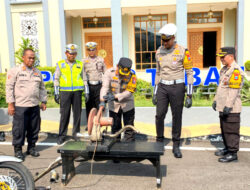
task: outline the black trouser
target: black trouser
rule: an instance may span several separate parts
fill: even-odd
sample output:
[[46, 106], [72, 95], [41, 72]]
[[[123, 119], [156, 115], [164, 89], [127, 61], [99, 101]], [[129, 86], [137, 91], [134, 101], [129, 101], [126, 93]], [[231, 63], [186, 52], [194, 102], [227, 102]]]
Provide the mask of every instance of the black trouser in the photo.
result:
[[15, 109], [15, 113], [13, 119], [13, 127], [12, 131], [13, 139], [13, 146], [18, 147], [20, 147], [24, 145], [25, 139], [25, 135], [26, 135], [29, 147], [34, 146], [38, 139], [38, 135], [40, 130], [40, 125], [41, 121], [40, 114], [40, 108], [39, 106], [29, 107], [20, 107], [16, 106]]
[[167, 85], [160, 83], [159, 82], [157, 93], [157, 97], [156, 118], [156, 125], [157, 139], [160, 139], [159, 140], [164, 138], [164, 120], [168, 110], [169, 102], [171, 107], [172, 115], [172, 139], [174, 143], [175, 144], [179, 145], [181, 133], [182, 123], [182, 114], [184, 101], [185, 91], [185, 87], [184, 83], [179, 84]]
[[240, 131], [240, 113], [230, 113], [227, 117], [223, 116], [222, 112], [219, 113], [220, 120], [220, 124], [222, 136], [225, 147], [229, 152], [236, 153], [239, 151]]
[[89, 114], [92, 108], [96, 108], [97, 109], [99, 108], [100, 100], [100, 92], [102, 85], [103, 84], [100, 84], [96, 85], [89, 85], [89, 97], [90, 95], [88, 102], [86, 102], [86, 112], [87, 120], [89, 115]]
[[[118, 113], [111, 111], [109, 111], [109, 116], [113, 118], [112, 133], [113, 134], [120, 130], [122, 128], [122, 124], [121, 121], [123, 115], [123, 122], [124, 126], [129, 125], [135, 126], [134, 125], [135, 113], [135, 109], [133, 108], [132, 110], [125, 112], [124, 113], [120, 107]], [[127, 140], [134, 139], [134, 131], [131, 129], [129, 129], [125, 131], [125, 139]], [[120, 138], [120, 137], [121, 136], [117, 137]]]
[[74, 136], [77, 134], [76, 133], [80, 132], [81, 110], [82, 112], [82, 91], [61, 91], [60, 94], [60, 115], [61, 113], [59, 132], [59, 138], [65, 138], [67, 134], [68, 126], [70, 118], [71, 109], [71, 105], [72, 105], [73, 117], [73, 124], [72, 135]]

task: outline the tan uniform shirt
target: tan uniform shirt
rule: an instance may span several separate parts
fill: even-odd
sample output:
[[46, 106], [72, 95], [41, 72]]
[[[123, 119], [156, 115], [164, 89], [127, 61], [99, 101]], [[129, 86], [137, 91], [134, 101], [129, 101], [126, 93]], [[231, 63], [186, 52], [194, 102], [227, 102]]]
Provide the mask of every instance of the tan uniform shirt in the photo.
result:
[[27, 67], [23, 64], [20, 65], [15, 67], [9, 70], [7, 74], [6, 87], [6, 102], [9, 103], [15, 103], [15, 106], [26, 107], [31, 107], [36, 106], [41, 102], [46, 102], [47, 100], [47, 94], [44, 83], [43, 81], [41, 72], [36, 68], [34, 67], [31, 69]]
[[126, 78], [120, 78], [120, 74], [116, 74], [116, 69], [114, 68], [109, 68], [105, 73], [103, 77], [103, 81], [101, 90], [100, 94], [100, 98], [103, 98], [103, 96], [107, 95], [108, 92], [110, 92], [117, 96], [118, 97], [118, 101], [115, 101], [109, 102], [109, 110], [118, 113], [118, 112], [120, 108], [125, 112], [132, 110], [134, 107], [134, 100], [133, 93], [130, 93], [132, 92], [126, 90], [128, 82], [129, 82], [129, 76]]
[[[156, 53], [156, 62], [157, 60], [156, 69], [156, 76], [155, 83], [156, 85], [160, 82], [161, 78], [163, 80], [173, 80], [184, 79], [185, 75], [184, 74], [184, 66], [183, 64], [185, 56], [185, 48], [177, 44], [175, 44], [172, 48], [168, 50], [163, 46], [159, 47]], [[186, 70], [187, 76], [187, 80], [188, 84], [193, 84], [193, 71], [192, 69], [188, 69]]]
[[102, 79], [103, 75], [106, 70], [106, 66], [102, 57], [98, 56], [97, 56], [94, 58], [89, 57], [85, 58], [82, 60], [84, 69], [83, 75], [84, 85], [88, 85], [88, 81], [102, 81]]
[[[244, 72], [242, 70], [239, 65], [235, 62], [233, 63], [232, 64], [230, 68], [229, 68], [226, 66], [223, 67], [220, 72], [220, 76], [219, 85], [217, 89], [216, 95], [214, 99], [215, 102], [216, 100], [216, 110], [222, 113], [225, 106], [233, 109], [231, 111], [230, 113], [240, 113], [241, 111], [242, 105], [240, 96], [240, 92], [243, 85]], [[230, 88], [229, 83], [231, 77], [235, 69], [238, 69], [242, 78], [240, 88]]]
[[[60, 86], [60, 82], [61, 72], [59, 67], [57, 63], [56, 66], [57, 64], [56, 68], [54, 80], [54, 86]], [[67, 60], [64, 61], [70, 66], [71, 69], [73, 65], [74, 64], [77, 62], [72, 63]], [[83, 77], [83, 72], [82, 75]]]

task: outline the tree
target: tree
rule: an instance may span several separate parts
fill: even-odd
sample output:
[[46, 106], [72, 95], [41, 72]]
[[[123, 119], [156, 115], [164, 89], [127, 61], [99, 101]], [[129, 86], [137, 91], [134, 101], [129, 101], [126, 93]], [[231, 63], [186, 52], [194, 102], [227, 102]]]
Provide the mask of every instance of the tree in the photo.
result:
[[22, 36], [21, 40], [22, 38], [22, 43], [19, 44], [20, 48], [15, 52], [16, 63], [21, 64], [23, 62], [22, 58], [24, 49], [30, 48], [31, 49], [35, 52], [35, 62], [34, 66], [37, 67], [35, 66], [39, 66], [40, 62], [38, 52], [38, 50], [31, 45], [29, 38], [23, 38]]

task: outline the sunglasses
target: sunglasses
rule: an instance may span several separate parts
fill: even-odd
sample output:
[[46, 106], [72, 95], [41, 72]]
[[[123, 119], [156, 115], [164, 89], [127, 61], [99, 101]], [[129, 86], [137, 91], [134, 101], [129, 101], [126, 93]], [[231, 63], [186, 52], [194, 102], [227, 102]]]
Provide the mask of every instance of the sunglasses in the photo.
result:
[[68, 54], [71, 55], [76, 55], [78, 53], [71, 53], [67, 51]]
[[171, 38], [169, 39], [162, 39], [163, 42], [167, 42], [171, 40]]
[[97, 49], [88, 49], [88, 51], [95, 51]]
[[228, 55], [223, 55], [225, 56], [221, 56], [220, 59], [222, 60]]

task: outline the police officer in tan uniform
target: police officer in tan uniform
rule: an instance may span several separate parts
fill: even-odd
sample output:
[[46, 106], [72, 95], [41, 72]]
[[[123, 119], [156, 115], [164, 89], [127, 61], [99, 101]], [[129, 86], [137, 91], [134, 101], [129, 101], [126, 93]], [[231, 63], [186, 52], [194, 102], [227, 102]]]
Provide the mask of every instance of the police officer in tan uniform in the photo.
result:
[[[47, 94], [43, 81], [41, 73], [38, 69], [33, 66], [35, 59], [35, 52], [31, 49], [25, 49], [23, 53], [23, 63], [13, 68], [7, 73], [6, 88], [6, 101], [8, 104], [8, 114], [13, 116], [13, 126], [12, 130], [14, 151], [17, 158], [24, 160], [24, 156], [22, 152], [22, 146], [24, 145], [25, 137], [26, 135], [28, 143], [27, 154], [37, 157], [41, 154], [35, 149], [35, 145], [38, 139], [38, 134], [40, 130], [40, 124], [41, 120], [40, 115], [40, 109], [46, 110]], [[39, 102], [42, 102], [40, 106], [39, 108]]]
[[157, 141], [163, 142], [164, 138], [164, 120], [168, 110], [169, 103], [171, 108], [172, 114], [172, 129], [173, 151], [175, 158], [181, 158], [182, 156], [180, 149], [179, 150], [182, 124], [182, 117], [183, 105], [185, 94], [185, 89], [184, 70], [187, 74], [187, 96], [185, 105], [188, 109], [192, 106], [193, 77], [192, 64], [190, 55], [187, 49], [179, 45], [175, 41], [175, 36], [177, 29], [175, 25], [170, 23], [165, 25], [161, 28], [159, 32], [161, 35], [163, 45], [159, 47], [156, 53], [156, 60], [157, 62], [155, 83], [153, 99], [153, 104], [156, 105], [156, 123]]
[[[57, 144], [62, 144], [66, 139], [69, 121], [70, 120], [71, 106], [73, 113], [73, 123], [72, 136], [74, 140], [79, 141], [78, 137], [80, 134], [81, 113], [82, 109], [82, 93], [84, 88], [83, 75], [83, 64], [80, 60], [75, 59], [77, 55], [77, 44], [67, 44], [66, 49], [65, 56], [66, 54], [67, 59], [58, 61], [56, 68], [55, 75], [54, 85], [55, 89], [55, 101], [60, 104], [60, 113], [61, 115], [60, 120], [59, 133], [58, 137]], [[58, 94], [60, 90], [60, 95]]]
[[[100, 95], [101, 105], [106, 99], [110, 100], [108, 104], [109, 110], [109, 115], [113, 118], [112, 133], [114, 134], [122, 128], [121, 119], [123, 115], [123, 120], [124, 126], [129, 125], [135, 126], [134, 125], [135, 112], [134, 105], [134, 99], [133, 94], [136, 89], [136, 77], [135, 73], [131, 70], [132, 62], [129, 58], [121, 57], [116, 68], [111, 68], [106, 71], [103, 77], [103, 82]], [[125, 133], [125, 138], [124, 136], [125, 141], [134, 141], [134, 132], [131, 130], [126, 130]]]
[[100, 91], [102, 84], [102, 77], [105, 71], [106, 71], [106, 67], [104, 61], [105, 60], [101, 57], [96, 55], [96, 48], [97, 44], [94, 42], [88, 42], [86, 44], [88, 55], [87, 57], [82, 60], [82, 61], [84, 65], [84, 77], [83, 77], [85, 88], [85, 95], [86, 111], [87, 119], [89, 114], [89, 113], [92, 108], [97, 108], [97, 110], [100, 103]]
[[240, 92], [243, 85], [244, 73], [240, 67], [235, 61], [235, 49], [232, 47], [224, 47], [220, 49], [219, 54], [217, 54], [220, 58], [222, 64], [224, 65], [220, 72], [220, 76], [219, 85], [217, 89], [216, 95], [212, 106], [215, 111], [219, 111], [220, 124], [223, 140], [225, 147], [224, 149], [215, 152], [215, 156], [223, 156], [217, 161], [222, 162], [229, 162], [238, 160], [237, 153], [239, 151], [240, 131], [240, 116], [242, 105], [240, 96]]

